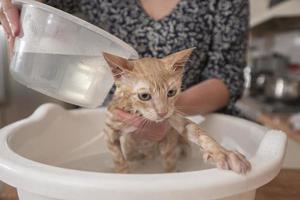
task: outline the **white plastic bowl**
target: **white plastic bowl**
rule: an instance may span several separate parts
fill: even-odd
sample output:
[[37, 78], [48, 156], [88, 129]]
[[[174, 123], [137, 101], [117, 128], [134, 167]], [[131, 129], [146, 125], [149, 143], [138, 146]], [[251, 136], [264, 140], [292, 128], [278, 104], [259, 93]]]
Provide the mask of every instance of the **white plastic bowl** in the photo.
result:
[[239, 175], [230, 171], [220, 170], [202, 163], [201, 156], [194, 147], [192, 156], [185, 160], [181, 160], [179, 166], [187, 172], [165, 174], [160, 172], [162, 168], [158, 161], [151, 164], [137, 166], [136, 171], [143, 170], [153, 166], [152, 174], [118, 174], [110, 173], [112, 167], [101, 132], [104, 121], [104, 109], [90, 110], [84, 109], [80, 110], [68, 111], [56, 105], [46, 104], [37, 109], [33, 115], [23, 120], [10, 125], [0, 131], [0, 179], [9, 184], [16, 187], [21, 200], [97, 200], [101, 199], [110, 200], [186, 200], [206, 200], [211, 199], [234, 200], [254, 200], [256, 189], [265, 184], [275, 177], [281, 168], [286, 146], [287, 139], [285, 134], [281, 132], [267, 129], [254, 123], [241, 119], [219, 114], [208, 115], [201, 126], [212, 134], [220, 143], [229, 148], [240, 150], [250, 159], [253, 167], [251, 172], [245, 176]]
[[93, 108], [99, 106], [104, 100], [113, 84], [113, 77], [102, 55], [103, 50], [126, 58], [137, 58], [138, 54], [134, 49], [121, 40], [97, 27], [86, 22], [76, 17], [42, 3], [30, 0], [18, 0], [14, 2], [21, 6], [21, 26], [22, 30], [20, 36], [16, 38], [16, 42], [14, 48], [14, 53], [10, 67], [11, 73], [16, 80], [28, 87], [55, 98], [80, 106]]

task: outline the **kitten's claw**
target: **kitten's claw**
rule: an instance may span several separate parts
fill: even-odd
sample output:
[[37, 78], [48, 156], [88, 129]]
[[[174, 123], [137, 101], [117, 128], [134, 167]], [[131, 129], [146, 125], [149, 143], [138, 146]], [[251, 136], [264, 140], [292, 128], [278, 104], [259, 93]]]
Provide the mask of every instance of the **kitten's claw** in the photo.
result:
[[211, 158], [208, 152], [204, 152], [203, 155], [203, 159], [206, 164], [208, 161], [211, 161]]
[[208, 152], [204, 152], [203, 157], [204, 161], [206, 161], [213, 160], [218, 168], [228, 170], [232, 170], [240, 174], [245, 174], [250, 171], [251, 167], [251, 165], [249, 161], [247, 160], [245, 156], [240, 153], [236, 151], [230, 151], [223, 149], [213, 153]]

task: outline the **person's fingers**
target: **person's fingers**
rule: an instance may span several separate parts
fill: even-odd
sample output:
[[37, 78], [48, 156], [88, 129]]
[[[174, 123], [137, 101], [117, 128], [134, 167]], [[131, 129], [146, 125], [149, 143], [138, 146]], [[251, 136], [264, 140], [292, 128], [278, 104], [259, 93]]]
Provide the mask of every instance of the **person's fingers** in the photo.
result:
[[12, 4], [10, 0], [2, 0], [2, 10], [5, 16], [12, 34], [13, 37], [16, 37], [19, 33], [20, 29], [19, 18], [19, 13], [18, 8], [14, 5]]
[[8, 53], [10, 55], [8, 55], [10, 59], [12, 57], [13, 53], [14, 44], [15, 38], [11, 36], [8, 36], [8, 40], [7, 38], [8, 42]]
[[131, 114], [124, 111], [120, 109], [116, 109], [113, 111], [115, 115], [116, 115], [118, 119], [129, 119], [133, 117]]
[[11, 35], [12, 35], [11, 28], [10, 30], [9, 24], [6, 18], [6, 17], [2, 11], [0, 11], [0, 20], [5, 32], [8, 36]]
[[6, 18], [2, 12], [0, 12], [0, 20], [5, 32], [7, 36], [8, 51], [9, 57], [9, 59], [12, 55], [14, 43], [14, 36], [13, 38], [12, 33], [7, 21]]
[[143, 119], [139, 117], [129, 113], [123, 111], [119, 109], [115, 109], [113, 112], [114, 114], [117, 118], [119, 120], [134, 126], [137, 127], [139, 127], [143, 120]]

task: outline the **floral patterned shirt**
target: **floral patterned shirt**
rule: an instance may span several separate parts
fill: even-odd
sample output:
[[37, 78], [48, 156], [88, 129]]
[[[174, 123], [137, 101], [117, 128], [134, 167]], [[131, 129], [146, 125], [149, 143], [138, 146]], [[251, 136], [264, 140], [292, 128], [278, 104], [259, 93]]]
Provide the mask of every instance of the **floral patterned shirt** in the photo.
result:
[[204, 80], [215, 78], [221, 79], [227, 86], [230, 92], [230, 101], [227, 107], [220, 111], [231, 114], [237, 114], [234, 105], [235, 101], [241, 96], [244, 87], [243, 70], [246, 64], [246, 54], [248, 30], [249, 6], [248, 0], [181, 0], [170, 14], [159, 20], [155, 20], [148, 15], [143, 8], [138, 0], [47, 0], [46, 3], [53, 6], [73, 14], [80, 13], [87, 21], [100, 27], [113, 34], [135, 48], [141, 57], [163, 57], [171, 53], [184, 49], [192, 47], [196, 47], [186, 67], [183, 82], [184, 90]]

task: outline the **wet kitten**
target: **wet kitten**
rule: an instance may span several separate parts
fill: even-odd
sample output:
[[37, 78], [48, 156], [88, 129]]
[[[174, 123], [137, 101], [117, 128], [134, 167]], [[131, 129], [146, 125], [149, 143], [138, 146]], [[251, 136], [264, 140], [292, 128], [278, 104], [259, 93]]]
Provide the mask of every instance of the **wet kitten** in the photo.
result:
[[[135, 60], [129, 60], [107, 53], [102, 54], [109, 65], [115, 78], [116, 90], [113, 98], [108, 108], [108, 116], [104, 130], [107, 137], [107, 145], [110, 152], [112, 154], [116, 172], [123, 173], [127, 173], [129, 169], [128, 161], [149, 157], [153, 157], [154, 153], [158, 148], [162, 158], [165, 171], [171, 172], [176, 170], [176, 163], [177, 157], [176, 152], [176, 148], [188, 140], [189, 141], [198, 144], [204, 153], [202, 157], [206, 160], [211, 160], [215, 162], [218, 168], [233, 170], [239, 173], [245, 173], [250, 170], [251, 166], [244, 156], [240, 153], [227, 150], [218, 144], [215, 140], [210, 137], [195, 123], [187, 119], [177, 112], [175, 108], [175, 102], [180, 92], [184, 66], [189, 57], [193, 49], [186, 49], [161, 59], [153, 58], [143, 58]], [[135, 131], [125, 123], [114, 118], [111, 112], [117, 108], [122, 109], [128, 112], [142, 116], [147, 120], [158, 122], [168, 120], [172, 128], [160, 142], [155, 142], [148, 140], [135, 137], [135, 134], [129, 134]], [[120, 144], [120, 136], [124, 137], [124, 143]]]

